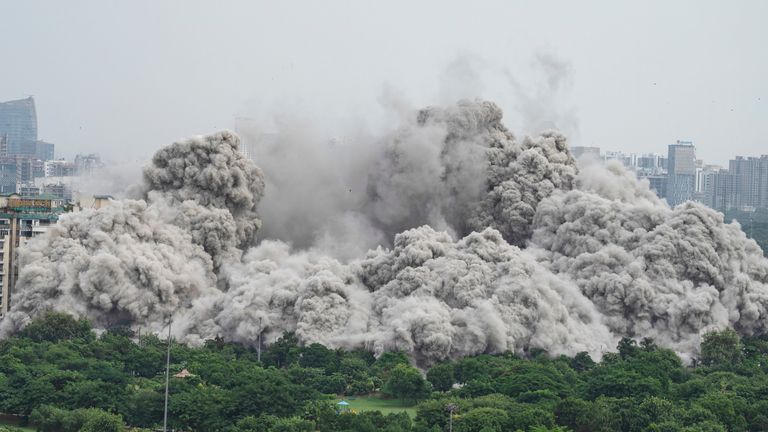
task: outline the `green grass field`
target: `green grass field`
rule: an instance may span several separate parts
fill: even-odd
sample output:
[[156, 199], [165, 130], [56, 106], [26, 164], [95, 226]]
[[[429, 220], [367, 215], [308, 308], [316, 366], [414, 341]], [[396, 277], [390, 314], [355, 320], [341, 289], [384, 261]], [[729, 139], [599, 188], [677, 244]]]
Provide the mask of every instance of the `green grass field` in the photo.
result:
[[[415, 405], [403, 406], [401, 401], [396, 399], [385, 399], [376, 395], [370, 395], [366, 396], [353, 396], [342, 399], [349, 402], [349, 409], [359, 411], [379, 411], [383, 414], [405, 412], [412, 418], [415, 417], [416, 413]], [[341, 399], [337, 399], [338, 403]]]

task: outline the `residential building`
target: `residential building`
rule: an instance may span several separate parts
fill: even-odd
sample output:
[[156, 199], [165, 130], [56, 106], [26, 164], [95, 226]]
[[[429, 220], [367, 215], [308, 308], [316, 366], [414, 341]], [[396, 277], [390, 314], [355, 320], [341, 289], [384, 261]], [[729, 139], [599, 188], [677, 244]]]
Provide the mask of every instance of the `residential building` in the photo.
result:
[[738, 198], [738, 184], [737, 177], [724, 168], [720, 170], [707, 173], [704, 182], [704, 198], [703, 203], [708, 206], [724, 213], [729, 210], [736, 207]]
[[55, 224], [61, 214], [65, 211], [62, 201], [48, 197], [24, 198], [15, 193], [13, 194], [0, 196], [0, 246], [2, 265], [0, 269], [0, 312], [4, 316], [8, 311], [11, 304], [18, 275], [17, 249], [30, 239], [45, 232], [51, 224]]
[[738, 156], [733, 160], [729, 161], [729, 171], [736, 178], [737, 188], [737, 194], [735, 206], [739, 208], [768, 208], [768, 155], [764, 155], [760, 157], [746, 157]]

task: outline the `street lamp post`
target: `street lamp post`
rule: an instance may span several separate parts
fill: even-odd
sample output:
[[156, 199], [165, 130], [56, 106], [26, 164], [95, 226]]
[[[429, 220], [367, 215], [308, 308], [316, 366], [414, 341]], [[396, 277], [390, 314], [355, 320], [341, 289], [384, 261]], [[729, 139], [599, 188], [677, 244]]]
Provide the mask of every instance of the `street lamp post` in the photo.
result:
[[169, 322], [167, 346], [166, 369], [165, 397], [164, 411], [163, 428], [163, 432], [167, 432], [168, 407], [169, 393], [169, 374], [170, 360], [171, 338], [171, 329], [172, 317], [169, 316]]
[[455, 404], [448, 404], [447, 406], [446, 404], [446, 409], [449, 413], [449, 432], [452, 432], [452, 420], [453, 414], [458, 408], [459, 407]]

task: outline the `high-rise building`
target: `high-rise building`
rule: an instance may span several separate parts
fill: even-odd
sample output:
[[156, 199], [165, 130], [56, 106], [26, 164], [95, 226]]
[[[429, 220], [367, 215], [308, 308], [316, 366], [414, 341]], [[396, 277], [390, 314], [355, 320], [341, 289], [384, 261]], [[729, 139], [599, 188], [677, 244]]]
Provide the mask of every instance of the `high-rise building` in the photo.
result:
[[764, 155], [760, 157], [750, 157], [746, 158], [739, 156], [729, 162], [729, 171], [736, 178], [737, 188], [737, 194], [735, 206], [741, 209], [754, 208], [768, 208], [768, 155]]
[[31, 147], [34, 154], [35, 144], [38, 140], [37, 122], [35, 105], [33, 97], [29, 97], [24, 99], [9, 101], [0, 103], [0, 135], [5, 135], [7, 142], [7, 155], [23, 154]]
[[704, 195], [704, 204], [712, 208], [724, 213], [731, 209], [736, 207], [736, 203], [738, 194], [738, 185], [737, 178], [727, 170], [723, 169], [718, 171], [714, 171], [706, 174]]
[[711, 177], [710, 174], [722, 171], [724, 168], [718, 165], [702, 164], [701, 168], [697, 168], [696, 188], [696, 192], [705, 193], [707, 189], [707, 183]]
[[679, 141], [675, 144], [669, 145], [668, 150], [668, 169], [667, 190], [666, 197], [669, 204], [674, 206], [693, 199], [695, 190], [696, 176], [696, 169], [695, 148], [690, 141]]

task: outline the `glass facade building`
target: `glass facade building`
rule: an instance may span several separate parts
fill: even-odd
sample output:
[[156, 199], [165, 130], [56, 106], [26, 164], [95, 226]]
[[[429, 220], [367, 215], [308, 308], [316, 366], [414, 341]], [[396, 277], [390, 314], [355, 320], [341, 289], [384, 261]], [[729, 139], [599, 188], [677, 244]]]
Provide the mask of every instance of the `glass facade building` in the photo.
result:
[[38, 139], [36, 111], [35, 106], [34, 99], [30, 96], [29, 98], [4, 102], [0, 102], [0, 136], [6, 136], [7, 155], [23, 154], [30, 146], [34, 153], [35, 146]]

